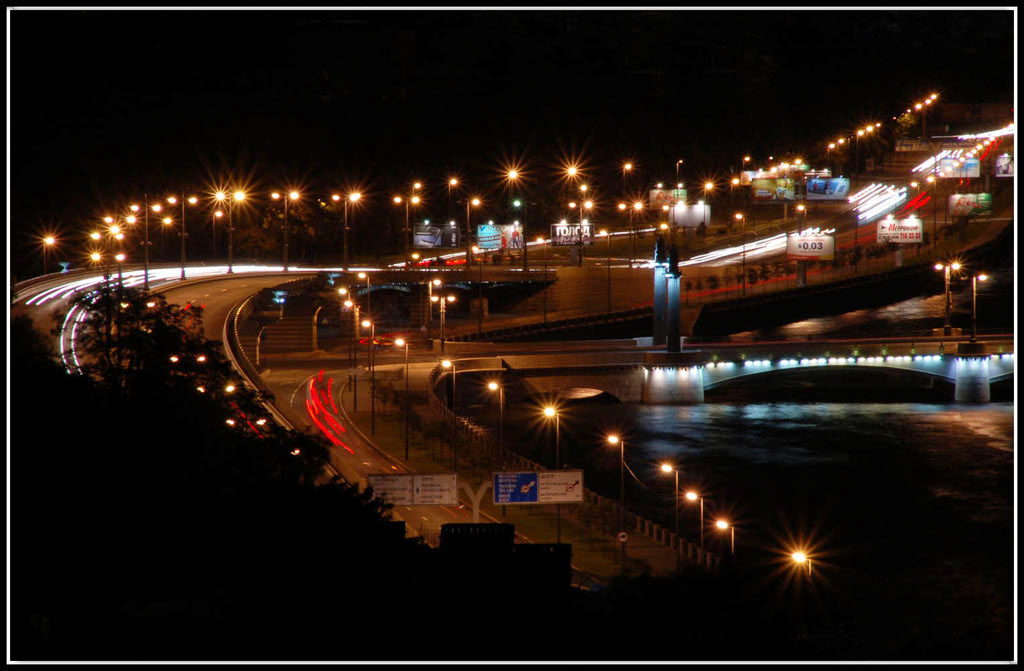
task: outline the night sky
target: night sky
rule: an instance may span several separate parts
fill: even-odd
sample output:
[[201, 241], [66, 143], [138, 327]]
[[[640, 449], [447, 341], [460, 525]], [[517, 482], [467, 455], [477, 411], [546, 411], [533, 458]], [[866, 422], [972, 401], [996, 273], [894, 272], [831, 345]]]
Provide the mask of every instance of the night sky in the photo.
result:
[[547, 183], [564, 156], [582, 156], [597, 183], [617, 184], [619, 162], [633, 157], [645, 182], [674, 179], [675, 158], [685, 158], [684, 178], [726, 173], [745, 152], [763, 161], [771, 153], [806, 152], [826, 138], [864, 121], [888, 120], [910, 102], [936, 90], [948, 102], [992, 102], [1013, 100], [1013, 14], [1008, 11], [477, 11], [14, 11], [10, 13], [11, 236], [15, 255], [45, 226], [80, 231], [109, 204], [177, 185], [187, 188], [231, 175], [264, 185], [297, 182], [322, 192], [359, 182], [381, 201], [413, 178], [432, 180], [439, 191], [451, 170], [482, 188], [498, 181], [502, 159], [522, 159], [537, 184]]

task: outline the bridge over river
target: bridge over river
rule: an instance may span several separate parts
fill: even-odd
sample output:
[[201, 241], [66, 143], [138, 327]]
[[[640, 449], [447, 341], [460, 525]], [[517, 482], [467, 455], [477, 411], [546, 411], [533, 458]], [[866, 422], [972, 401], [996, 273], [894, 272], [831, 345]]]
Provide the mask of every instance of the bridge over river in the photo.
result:
[[[1013, 336], [991, 336], [973, 343], [964, 339], [925, 336], [917, 338], [799, 341], [708, 344], [684, 348], [677, 354], [638, 347], [598, 350], [593, 342], [577, 348], [574, 343], [559, 343], [565, 351], [521, 351], [512, 354], [513, 344], [496, 345], [495, 356], [453, 357], [454, 376], [458, 385], [456, 397], [462, 403], [472, 403], [486, 394], [480, 380], [500, 377], [511, 395], [573, 397], [585, 390], [607, 393], [619, 400], [655, 404], [686, 404], [703, 403], [706, 390], [730, 384], [740, 384], [754, 376], [788, 376], [800, 371], [854, 369], [868, 373], [900, 374], [896, 379], [911, 380], [922, 376], [952, 384], [957, 402], [985, 403], [990, 400], [990, 384], [1012, 378], [1014, 371]], [[439, 370], [438, 384], [451, 385], [452, 371]]]

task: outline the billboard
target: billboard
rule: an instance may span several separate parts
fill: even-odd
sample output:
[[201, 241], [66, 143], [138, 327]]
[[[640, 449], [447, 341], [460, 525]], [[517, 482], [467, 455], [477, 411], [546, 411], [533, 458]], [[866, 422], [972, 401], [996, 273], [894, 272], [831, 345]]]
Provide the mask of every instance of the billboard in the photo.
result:
[[994, 173], [995, 177], [1008, 177], [1012, 178], [1014, 175], [1014, 163], [1013, 156], [1009, 154], [1005, 154], [995, 157], [994, 166]]
[[794, 180], [790, 178], [756, 178], [752, 180], [752, 197], [755, 202], [772, 202], [795, 201], [795, 191]]
[[953, 194], [949, 196], [949, 212], [951, 216], [990, 216], [992, 212], [992, 196], [988, 193], [970, 193], [968, 194]]
[[977, 158], [966, 158], [961, 164], [958, 159], [950, 158], [941, 158], [939, 165], [939, 178], [976, 178], [980, 177], [980, 160]]
[[494, 505], [558, 503], [583, 503], [583, 470], [557, 470], [534, 472], [503, 472], [493, 473], [493, 483], [492, 488]]
[[653, 210], [661, 210], [664, 205], [673, 206], [680, 201], [685, 201], [687, 197], [687, 191], [685, 188], [667, 189], [651, 189], [649, 192], [649, 208]]
[[700, 201], [696, 204], [688, 205], [684, 202], [678, 203], [670, 209], [669, 214], [670, 221], [676, 226], [687, 228], [697, 228], [703, 223], [710, 222], [710, 204]]
[[496, 225], [492, 222], [485, 224], [478, 225], [477, 235], [478, 245], [482, 250], [522, 250], [524, 241], [521, 224], [516, 221], [511, 224]]
[[808, 180], [806, 184], [806, 199], [823, 201], [832, 200], [846, 200], [849, 195], [850, 183], [849, 178], [813, 178]]
[[921, 244], [923, 240], [923, 227], [922, 222], [918, 217], [911, 216], [906, 219], [899, 220], [889, 217], [878, 222], [877, 229], [877, 242], [882, 243]]
[[752, 184], [752, 180], [761, 172], [759, 171], [745, 170], [740, 172], [740, 184], [748, 186]]
[[794, 233], [787, 236], [787, 259], [800, 261], [817, 260], [832, 260], [834, 256], [834, 236], [819, 234], [798, 234]]
[[895, 152], [914, 152], [929, 151], [930, 148], [928, 143], [922, 140], [910, 139], [902, 139], [895, 142]]
[[453, 222], [433, 224], [428, 221], [413, 225], [413, 247], [418, 249], [437, 248], [459, 248], [459, 235], [458, 226]]
[[367, 476], [368, 484], [376, 494], [394, 505], [458, 505], [457, 492], [457, 473], [445, 473], [443, 474], [383, 474]]
[[583, 224], [575, 223], [561, 223], [551, 225], [551, 245], [556, 246], [593, 245], [593, 225], [585, 220]]

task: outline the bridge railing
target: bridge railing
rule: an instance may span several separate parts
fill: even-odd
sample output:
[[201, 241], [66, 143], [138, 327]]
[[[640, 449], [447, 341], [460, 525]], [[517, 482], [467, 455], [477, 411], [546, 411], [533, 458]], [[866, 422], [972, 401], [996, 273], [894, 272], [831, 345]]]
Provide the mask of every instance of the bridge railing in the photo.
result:
[[[643, 535], [658, 544], [666, 546], [675, 552], [681, 564], [701, 567], [711, 571], [720, 568], [721, 558], [712, 552], [704, 551], [696, 544], [658, 524], [626, 509], [625, 515], [626, 527], [629, 532]], [[498, 450], [493, 432], [452, 411], [447, 404], [437, 393], [438, 383], [445, 372], [440, 365], [435, 365], [428, 374], [428, 399], [431, 410], [446, 421], [455, 425], [459, 437], [489, 455]], [[601, 495], [584, 487], [584, 504], [590, 508], [590, 515], [576, 515], [577, 523], [588, 528], [599, 526], [602, 533], [611, 534], [619, 532], [619, 502]], [[509, 470], [539, 471], [548, 469], [542, 465], [516, 453], [506, 451], [500, 457], [502, 464]]]

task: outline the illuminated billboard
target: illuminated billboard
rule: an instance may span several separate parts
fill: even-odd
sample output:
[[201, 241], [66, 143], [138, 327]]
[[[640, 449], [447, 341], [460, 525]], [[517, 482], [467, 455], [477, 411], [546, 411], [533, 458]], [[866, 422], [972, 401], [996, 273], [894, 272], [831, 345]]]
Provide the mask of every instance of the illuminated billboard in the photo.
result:
[[457, 248], [459, 244], [459, 235], [458, 226], [453, 222], [432, 224], [429, 220], [422, 223], [413, 224], [413, 247], [418, 249], [433, 248]]
[[593, 245], [593, 225], [585, 220], [583, 224], [566, 222], [551, 225], [551, 244], [554, 246], [573, 246], [581, 244], [586, 245]]
[[994, 173], [995, 177], [1008, 177], [1012, 178], [1014, 175], [1014, 163], [1013, 156], [1009, 154], [1005, 154], [995, 157], [994, 168]]
[[923, 242], [923, 227], [922, 222], [919, 218], [912, 216], [902, 220], [898, 220], [888, 217], [878, 222], [877, 233], [877, 242], [884, 243], [919, 244]]
[[755, 202], [774, 202], [795, 201], [795, 191], [794, 180], [790, 178], [754, 178], [751, 185], [752, 191], [752, 197]]
[[697, 202], [699, 203], [688, 205], [684, 202], [678, 203], [670, 209], [669, 214], [670, 222], [677, 226], [687, 228], [697, 228], [703, 223], [707, 224], [710, 220], [710, 204], [702, 201]]
[[651, 189], [649, 192], [649, 207], [653, 210], [661, 210], [663, 206], [667, 205], [671, 207], [681, 200], [685, 202], [687, 195], [687, 190], [678, 188], [669, 190], [663, 189]]
[[849, 197], [850, 182], [849, 178], [813, 178], [808, 180], [806, 184], [806, 199], [823, 201], [832, 200], [845, 200]]
[[970, 193], [968, 194], [953, 194], [949, 196], [949, 211], [951, 216], [990, 216], [992, 212], [992, 196], [988, 193]]
[[832, 260], [834, 256], [834, 236], [814, 233], [801, 234], [793, 233], [787, 236], [787, 259], [800, 261], [819, 260]]
[[980, 160], [976, 158], [959, 159], [953, 158], [941, 158], [939, 164], [939, 169], [938, 174], [940, 178], [976, 178], [980, 177]]
[[523, 248], [522, 226], [517, 221], [511, 224], [498, 225], [491, 222], [477, 226], [477, 244], [481, 249], [490, 251], [499, 250], [518, 250]]

